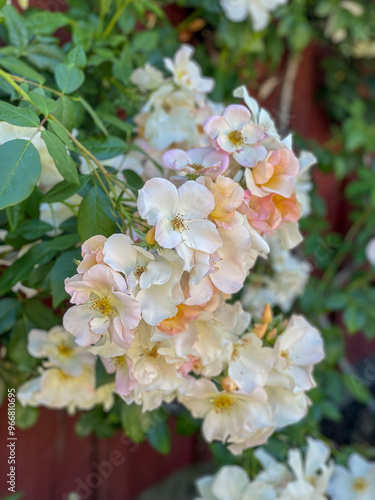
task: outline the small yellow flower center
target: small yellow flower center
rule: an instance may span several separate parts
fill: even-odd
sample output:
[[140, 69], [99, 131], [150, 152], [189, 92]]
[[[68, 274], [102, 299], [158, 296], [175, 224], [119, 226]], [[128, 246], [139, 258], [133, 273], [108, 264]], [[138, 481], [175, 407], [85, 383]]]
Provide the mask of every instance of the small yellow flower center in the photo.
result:
[[353, 490], [357, 492], [362, 492], [366, 491], [368, 487], [368, 483], [365, 478], [356, 478], [353, 484]]
[[280, 356], [284, 358], [289, 366], [290, 362], [291, 363], [290, 355], [288, 350], [283, 350], [280, 352]]
[[63, 344], [59, 344], [58, 347], [58, 352], [63, 356], [69, 356], [72, 354], [73, 350], [70, 346]]
[[171, 221], [171, 223], [173, 230], [181, 232], [186, 229], [184, 223], [184, 221], [181, 215], [180, 214], [176, 214]]
[[229, 415], [231, 412], [233, 408], [237, 403], [236, 399], [228, 394], [224, 393], [225, 394], [221, 394], [215, 398], [214, 403], [214, 409], [216, 413], [225, 414]]
[[158, 344], [155, 344], [153, 348], [150, 350], [146, 350], [145, 353], [146, 356], [156, 359], [158, 356], [159, 355], [157, 351], [158, 351]]
[[244, 145], [244, 138], [242, 134], [239, 130], [235, 130], [231, 132], [230, 132], [228, 136], [229, 139], [236, 148], [237, 149]]
[[74, 377], [71, 375], [66, 373], [61, 370], [60, 369], [59, 375], [58, 375], [60, 380], [63, 382], [68, 382], [68, 381], [73, 379]]
[[141, 266], [137, 265], [134, 271], [134, 276], [135, 276], [137, 280], [139, 280], [142, 274], [147, 270], [147, 266]]
[[116, 311], [115, 307], [112, 305], [108, 297], [102, 297], [104, 298], [96, 299], [91, 299], [91, 304], [90, 308], [91, 310], [95, 310], [99, 312], [103, 315], [108, 317], [115, 313]]
[[121, 368], [124, 367], [125, 363], [125, 359], [124, 356], [119, 356], [112, 358], [112, 360], [113, 365], [117, 368]]

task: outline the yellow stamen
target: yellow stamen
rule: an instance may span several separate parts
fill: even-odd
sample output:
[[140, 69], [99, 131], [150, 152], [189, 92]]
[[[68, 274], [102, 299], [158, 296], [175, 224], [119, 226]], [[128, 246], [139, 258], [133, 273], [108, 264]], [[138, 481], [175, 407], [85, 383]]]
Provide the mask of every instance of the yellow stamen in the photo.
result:
[[191, 167], [196, 171], [200, 171], [205, 168], [204, 167], [202, 164], [195, 162], [193, 163], [188, 165]]
[[353, 490], [357, 492], [365, 492], [368, 487], [368, 483], [365, 478], [357, 478], [353, 483]]
[[216, 413], [225, 414], [229, 415], [231, 412], [233, 408], [237, 403], [236, 399], [228, 394], [224, 393], [216, 397], [214, 401], [214, 409]]
[[239, 149], [244, 143], [244, 138], [242, 134], [239, 130], [234, 130], [228, 134], [228, 137], [229, 139], [236, 148], [237, 149]]
[[69, 356], [72, 354], [73, 350], [70, 346], [63, 344], [59, 344], [58, 346], [58, 350], [61, 355], [64, 356]]
[[147, 270], [147, 266], [141, 266], [137, 265], [134, 271], [134, 276], [135, 276], [137, 280], [139, 280], [142, 274]]
[[115, 313], [116, 311], [115, 307], [112, 305], [108, 297], [104, 297], [100, 299], [91, 299], [91, 304], [90, 308], [91, 310], [95, 310], [99, 312], [103, 315], [108, 317]]
[[176, 214], [171, 221], [172, 228], [176, 231], [182, 232], [182, 231], [186, 229], [185, 224], [184, 226], [184, 221], [181, 215], [180, 214]]

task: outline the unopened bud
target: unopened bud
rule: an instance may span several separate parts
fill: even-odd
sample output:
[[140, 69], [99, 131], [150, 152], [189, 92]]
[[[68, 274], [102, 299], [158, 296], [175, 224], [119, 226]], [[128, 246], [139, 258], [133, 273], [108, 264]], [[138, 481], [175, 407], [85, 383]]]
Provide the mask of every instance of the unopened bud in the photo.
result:
[[147, 233], [145, 237], [145, 240], [147, 244], [151, 246], [155, 245], [156, 242], [155, 237], [155, 227], [152, 227]]
[[275, 338], [277, 333], [277, 329], [275, 328], [274, 328], [268, 333], [267, 338], [267, 340], [271, 340]]
[[260, 324], [255, 324], [253, 328], [253, 334], [254, 332], [256, 336], [261, 339], [263, 338], [266, 332], [268, 326], [266, 323], [262, 323]]
[[269, 323], [271, 323], [273, 319], [273, 315], [272, 310], [269, 303], [267, 303], [264, 308], [261, 319], [261, 323], [271, 324]]
[[231, 378], [227, 376], [222, 381], [222, 387], [225, 391], [229, 392], [233, 392], [238, 388], [236, 384]]

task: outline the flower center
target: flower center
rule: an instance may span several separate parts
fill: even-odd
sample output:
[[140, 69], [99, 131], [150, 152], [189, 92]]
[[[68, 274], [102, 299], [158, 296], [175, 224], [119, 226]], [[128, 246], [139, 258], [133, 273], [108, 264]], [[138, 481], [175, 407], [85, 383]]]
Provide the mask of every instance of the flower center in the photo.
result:
[[59, 344], [58, 347], [58, 352], [63, 356], [69, 356], [72, 354], [73, 350], [70, 346], [63, 344]]
[[283, 350], [280, 352], [280, 356], [285, 359], [288, 365], [289, 366], [291, 362], [291, 358], [288, 350]]
[[214, 401], [214, 409], [216, 413], [225, 414], [229, 415], [236, 404], [237, 403], [235, 398], [229, 395], [224, 393], [216, 397]]
[[135, 276], [137, 280], [139, 280], [142, 274], [147, 270], [147, 266], [143, 266], [137, 265], [134, 271], [134, 276]]
[[114, 366], [118, 369], [121, 369], [125, 364], [125, 360], [124, 356], [118, 356], [113, 358], [112, 357], [112, 362]]
[[171, 225], [173, 229], [173, 230], [181, 232], [186, 229], [184, 223], [184, 221], [181, 215], [180, 214], [176, 214], [171, 221]]
[[156, 359], [158, 356], [158, 344], [155, 344], [153, 348], [150, 350], [146, 350], [145, 353], [146, 356]]
[[368, 487], [368, 483], [365, 478], [357, 478], [353, 483], [353, 490], [357, 492], [364, 492]]
[[237, 149], [243, 145], [244, 143], [244, 138], [242, 134], [239, 130], [235, 130], [231, 132], [230, 132], [228, 136], [229, 139], [236, 148]]
[[205, 167], [202, 164], [195, 162], [188, 165], [191, 167], [196, 171], [200, 171]]
[[108, 297], [102, 297], [104, 298], [96, 299], [91, 299], [91, 304], [90, 308], [91, 310], [95, 310], [99, 312], [103, 315], [108, 317], [115, 313], [116, 311], [115, 307], [112, 305]]

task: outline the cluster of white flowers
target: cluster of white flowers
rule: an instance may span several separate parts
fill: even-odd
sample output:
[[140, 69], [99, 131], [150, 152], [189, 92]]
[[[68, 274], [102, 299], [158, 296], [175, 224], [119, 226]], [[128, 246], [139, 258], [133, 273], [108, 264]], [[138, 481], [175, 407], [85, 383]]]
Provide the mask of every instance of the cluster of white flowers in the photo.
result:
[[[248, 94], [243, 86], [234, 93], [244, 99], [246, 106], [238, 104], [216, 108], [206, 99], [213, 86], [213, 80], [203, 77], [199, 67], [191, 58], [194, 50], [185, 44], [165, 65], [172, 77], [168, 79], [150, 65], [133, 73], [132, 81], [144, 91], [151, 92], [145, 105], [135, 120], [138, 127], [137, 143], [142, 143], [149, 156], [165, 165], [162, 173], [152, 168], [139, 154], [110, 159], [120, 170], [131, 166], [143, 176], [145, 183], [137, 198], [137, 232], [92, 237], [82, 244], [82, 257], [75, 276], [66, 279], [65, 286], [73, 305], [64, 316], [63, 325], [83, 351], [100, 357], [107, 371], [114, 374], [117, 392], [126, 402], [140, 404], [145, 412], [176, 398], [196, 416], [203, 419], [203, 433], [208, 442], [217, 439], [228, 444], [233, 454], [265, 442], [275, 429], [298, 421], [305, 415], [309, 404], [306, 392], [313, 387], [312, 369], [324, 356], [321, 335], [299, 315], [281, 325], [274, 322], [270, 309], [266, 308], [260, 324], [250, 326], [250, 314], [243, 311], [240, 303], [227, 303], [232, 294], [239, 292], [259, 256], [266, 257], [270, 249], [265, 238], [274, 237], [272, 245], [290, 249], [302, 240], [297, 224], [302, 212], [297, 195], [298, 177], [305, 174], [292, 150], [290, 137], [281, 139], [270, 116]], [[56, 405], [53, 395], [46, 395], [54, 386], [43, 383], [55, 369], [57, 378], [66, 373], [56, 360], [54, 367], [46, 370], [20, 392], [24, 403]], [[63, 406], [74, 407], [77, 395], [71, 394], [72, 401], [59, 402]], [[91, 370], [83, 364], [82, 377]]]
[[30, 330], [28, 336], [28, 351], [32, 357], [44, 359], [39, 371], [39, 376], [28, 381], [19, 388], [17, 395], [21, 404], [32, 406], [45, 406], [58, 409], [66, 408], [69, 413], [73, 413], [77, 410], [88, 410], [101, 403], [107, 411], [113, 406], [114, 400], [115, 383], [109, 383], [96, 388], [96, 380], [95, 369], [96, 357], [87, 350], [77, 345], [73, 336], [60, 326], [55, 326], [49, 332], [37, 329]]
[[263, 466], [263, 470], [252, 480], [244, 469], [238, 466], [223, 466], [215, 476], [204, 476], [195, 483], [200, 497], [195, 500], [329, 500], [372, 500], [375, 496], [375, 462], [370, 462], [354, 452], [349, 458], [348, 462], [349, 468], [334, 464], [330, 456], [330, 449], [323, 441], [307, 438], [307, 449], [304, 457], [299, 449], [293, 449], [289, 451], [287, 465], [278, 462], [263, 449], [257, 449], [254, 453], [256, 457]]
[[287, 4], [289, 0], [219, 0], [227, 18], [234, 22], [241, 22], [250, 17], [252, 21], [254, 31], [260, 31], [267, 27], [270, 19], [270, 13], [277, 9], [279, 6]]

